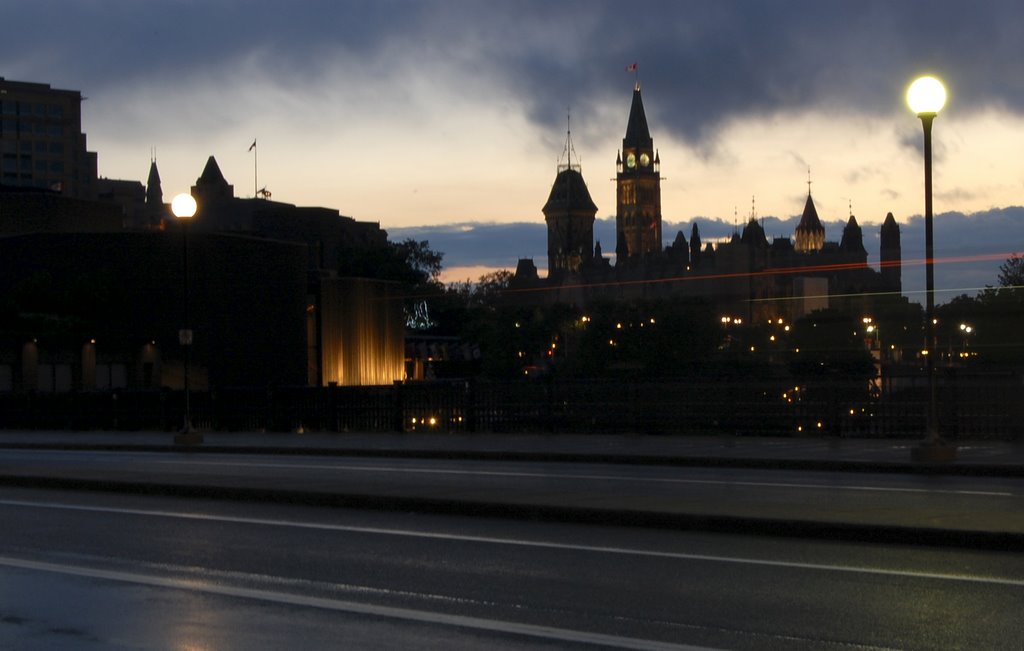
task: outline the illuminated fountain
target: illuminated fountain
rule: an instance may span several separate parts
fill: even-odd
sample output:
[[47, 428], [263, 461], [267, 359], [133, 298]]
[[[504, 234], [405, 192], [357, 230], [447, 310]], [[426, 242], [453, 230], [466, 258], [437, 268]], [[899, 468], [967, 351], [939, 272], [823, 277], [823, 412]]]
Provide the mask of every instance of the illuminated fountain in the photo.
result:
[[404, 378], [404, 318], [401, 299], [394, 284], [364, 279], [344, 278], [323, 281], [321, 292], [322, 377], [324, 385], [335, 383], [340, 386], [377, 385], [389, 384]]

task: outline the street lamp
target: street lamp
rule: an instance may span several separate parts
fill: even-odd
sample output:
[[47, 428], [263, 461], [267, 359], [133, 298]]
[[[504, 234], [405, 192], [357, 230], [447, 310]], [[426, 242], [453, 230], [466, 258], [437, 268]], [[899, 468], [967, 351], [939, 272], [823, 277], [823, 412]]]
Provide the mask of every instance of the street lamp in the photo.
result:
[[969, 337], [974, 331], [974, 327], [966, 323], [961, 323], [959, 327], [962, 335], [963, 343], [961, 357], [965, 359], [969, 357]]
[[189, 377], [191, 357], [191, 348], [193, 341], [193, 333], [190, 327], [189, 312], [189, 289], [188, 224], [195, 215], [197, 208], [196, 200], [189, 194], [183, 193], [174, 197], [171, 206], [172, 212], [179, 221], [182, 227], [184, 295], [184, 307], [183, 314], [184, 326], [179, 332], [179, 342], [184, 350], [184, 366], [183, 379], [185, 406], [184, 420], [182, 429], [174, 437], [174, 443], [187, 445], [201, 443], [203, 439], [202, 435], [193, 428], [191, 418]]
[[926, 302], [926, 363], [929, 391], [929, 403], [927, 419], [927, 433], [925, 443], [912, 451], [915, 460], [932, 461], [952, 460], [955, 456], [956, 447], [946, 445], [939, 439], [937, 412], [937, 388], [935, 374], [935, 359], [937, 348], [934, 309], [934, 261], [933, 238], [932, 175], [932, 122], [946, 102], [946, 90], [939, 80], [930, 76], [924, 76], [915, 80], [907, 89], [906, 100], [911, 109], [921, 119], [924, 133], [925, 230]]

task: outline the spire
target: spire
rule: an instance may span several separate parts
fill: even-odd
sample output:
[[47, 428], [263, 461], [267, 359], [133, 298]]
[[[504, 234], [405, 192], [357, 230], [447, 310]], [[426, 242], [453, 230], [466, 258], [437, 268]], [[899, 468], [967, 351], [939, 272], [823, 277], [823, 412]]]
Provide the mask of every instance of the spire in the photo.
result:
[[626, 133], [623, 141], [625, 146], [649, 149], [654, 145], [650, 134], [642, 100], [639, 82], [635, 86], [628, 120]]
[[[569, 169], [581, 170], [581, 162], [578, 155], [575, 151], [571, 137], [571, 112], [567, 111], [567, 136], [565, 145], [562, 154], [559, 159], [558, 170]], [[576, 164], [572, 163], [573, 156], [576, 156]], [[561, 162], [564, 158], [566, 162], [564, 166]]]
[[146, 189], [146, 206], [151, 209], [163, 209], [163, 199], [161, 182], [155, 158], [151, 160], [151, 166], [149, 172]]
[[810, 184], [809, 191], [801, 219], [796, 229], [795, 236], [796, 241], [795, 248], [798, 252], [806, 253], [819, 251], [824, 245], [825, 232], [819, 218], [812, 198], [810, 194]]

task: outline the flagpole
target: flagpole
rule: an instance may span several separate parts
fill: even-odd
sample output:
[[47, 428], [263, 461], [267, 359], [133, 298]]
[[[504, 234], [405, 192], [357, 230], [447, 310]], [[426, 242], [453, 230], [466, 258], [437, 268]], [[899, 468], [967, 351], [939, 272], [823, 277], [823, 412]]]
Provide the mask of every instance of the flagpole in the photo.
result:
[[249, 146], [249, 151], [254, 153], [254, 198], [258, 198], [258, 154], [257, 141], [254, 137], [253, 143]]

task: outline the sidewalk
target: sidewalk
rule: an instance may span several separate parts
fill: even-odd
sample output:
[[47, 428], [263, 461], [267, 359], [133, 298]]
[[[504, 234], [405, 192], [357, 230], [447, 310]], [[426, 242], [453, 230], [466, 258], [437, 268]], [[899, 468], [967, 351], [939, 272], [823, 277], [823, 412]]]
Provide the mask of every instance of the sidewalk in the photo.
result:
[[[938, 464], [912, 463], [909, 452], [919, 441], [792, 438], [451, 434], [206, 433], [200, 446], [175, 446], [172, 433], [83, 432], [0, 432], [0, 450], [63, 450], [149, 452], [172, 455], [174, 464], [161, 464], [159, 472], [137, 460], [130, 464], [108, 459], [91, 466], [6, 456], [0, 467], [0, 486], [124, 492], [447, 514], [669, 528], [700, 531], [905, 544], [920, 544], [1024, 551], [1024, 446], [1002, 442], [963, 442], [953, 463]], [[614, 472], [614, 465], [650, 465], [652, 473], [668, 473], [662, 466], [720, 469], [791, 470], [809, 474], [777, 480], [761, 479], [754, 483], [692, 480], [707, 474], [672, 474], [681, 478], [676, 484], [559, 484], [538, 467], [536, 481], [484, 471], [477, 482], [456, 484], [441, 474], [374, 474], [333, 471], [328, 457], [346, 457], [612, 464], [588, 474], [598, 476]], [[252, 475], [215, 460], [218, 455], [285, 455], [297, 463], [269, 461], [261, 471]], [[840, 473], [872, 473], [891, 476], [892, 481], [873, 477], [851, 483], [897, 487], [892, 489], [850, 488]], [[902, 482], [900, 475], [929, 474], [938, 477]], [[250, 458], [238, 466], [264, 466], [263, 461]], [[193, 465], [181, 455], [202, 453]], [[815, 491], [786, 490], [814, 483]], [[957, 489], [931, 494], [931, 486]], [[321, 457], [321, 462], [298, 461], [298, 457]]]
[[[1024, 477], [1024, 442], [986, 441], [960, 441], [954, 462], [925, 464], [911, 461], [911, 449], [921, 444], [919, 439], [767, 438], [729, 435], [709, 436], [535, 434], [356, 433], [310, 433], [206, 432], [195, 450], [210, 453], [235, 453], [327, 456], [380, 456], [385, 457], [544, 461], [564, 461], [718, 467], [779, 468], [856, 472], [883, 472]], [[0, 431], [0, 448], [156, 451], [180, 451], [187, 448], [174, 444], [173, 432]]]

